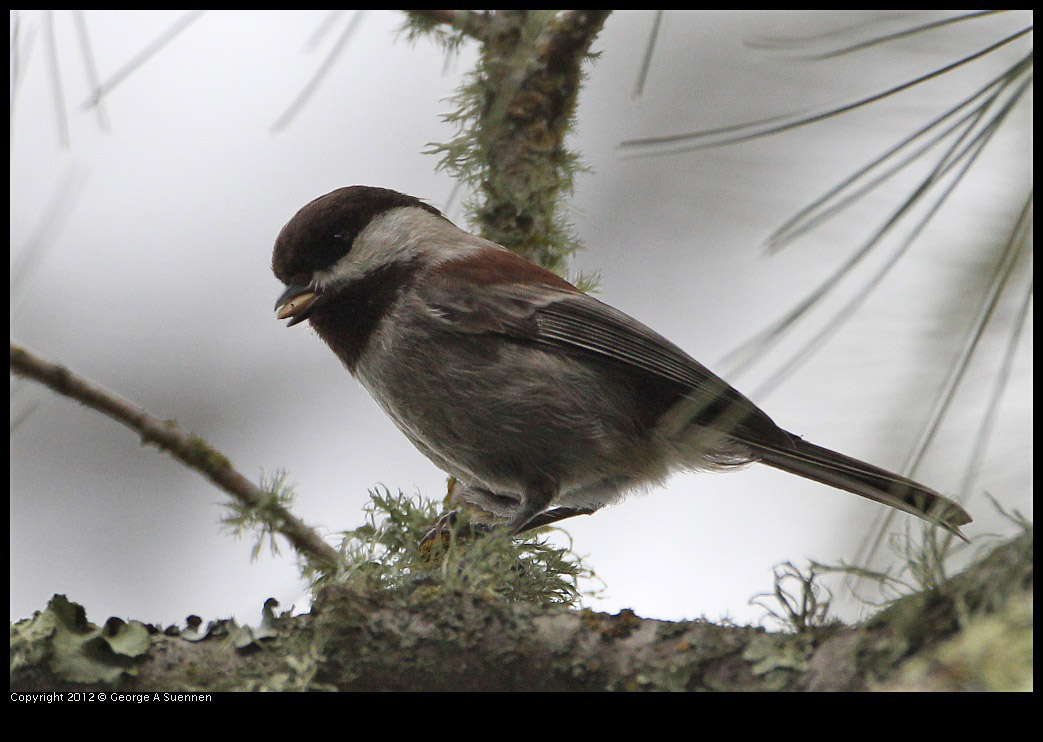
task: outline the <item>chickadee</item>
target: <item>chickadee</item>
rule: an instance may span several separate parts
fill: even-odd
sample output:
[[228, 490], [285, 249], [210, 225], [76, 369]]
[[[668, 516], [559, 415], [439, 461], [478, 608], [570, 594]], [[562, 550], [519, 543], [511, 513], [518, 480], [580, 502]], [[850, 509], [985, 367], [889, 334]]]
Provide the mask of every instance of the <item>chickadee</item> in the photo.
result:
[[377, 187], [351, 185], [308, 202], [281, 230], [274, 247], [272, 270], [286, 288], [276, 303], [277, 317], [294, 325], [306, 319], [406, 436], [431, 462], [463, 483], [454, 496], [506, 521], [502, 527], [511, 534], [601, 507], [632, 491], [662, 483], [673, 472], [688, 470], [725, 470], [757, 462], [872, 499], [934, 523], [963, 538], [957, 527], [972, 520], [959, 505], [912, 480], [808, 442], [780, 428], [752, 402], [668, 340], [636, 320], [581, 291], [562, 278], [485, 239], [462, 231], [432, 206], [412, 196]]

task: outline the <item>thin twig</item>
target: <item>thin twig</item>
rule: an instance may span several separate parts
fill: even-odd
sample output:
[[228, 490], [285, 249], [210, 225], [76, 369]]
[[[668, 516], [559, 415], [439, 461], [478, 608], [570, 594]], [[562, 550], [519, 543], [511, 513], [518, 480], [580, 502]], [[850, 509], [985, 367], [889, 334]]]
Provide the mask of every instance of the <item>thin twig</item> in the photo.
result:
[[70, 397], [106, 415], [138, 433], [143, 443], [155, 445], [204, 475], [246, 507], [275, 514], [271, 528], [286, 537], [302, 556], [318, 561], [320, 568], [329, 569], [339, 562], [339, 554], [311, 528], [279, 505], [271, 503], [270, 495], [254, 485], [235, 469], [227, 458], [202, 439], [184, 431], [175, 422], [160, 420], [139, 407], [83, 379], [62, 366], [51, 363], [12, 343], [10, 347], [10, 367], [12, 372], [43, 384], [60, 394]]
[[59, 144], [65, 149], [70, 148], [70, 137], [68, 120], [58, 59], [54, 28], [53, 11], [47, 9], [44, 13], [44, 36], [46, 44], [48, 64]]
[[[906, 214], [921, 201], [934, 185], [951, 170], [968, 159], [973, 160], [995, 132], [999, 124], [1018, 100], [1031, 81], [1029, 77], [1007, 100], [999, 113], [993, 116], [968, 145], [961, 146], [988, 108], [985, 104], [976, 111], [974, 119], [970, 119], [966, 127], [913, 192], [903, 203], [868, 240], [831, 275], [781, 319], [728, 354], [734, 375], [742, 372], [780, 339], [783, 333], [789, 329], [839, 284], [840, 280], [855, 268], [898, 222]], [[986, 102], [991, 105], [998, 93]]]
[[656, 11], [653, 23], [639, 75], [632, 97], [636, 98], [642, 96], [650, 67], [653, 54], [661, 24], [662, 19], [665, 11], [661, 9]]
[[102, 98], [110, 93], [129, 76], [140, 68], [201, 16], [206, 11], [202, 10], [193, 10], [185, 14], [113, 74], [103, 83], [93, 89], [92, 93], [82, 105], [84, 109], [97, 105]]
[[[915, 132], [893, 146], [873, 161], [854, 173], [797, 213], [774, 231], [767, 241], [769, 249], [776, 250], [842, 210], [847, 203], [860, 197], [895, 172], [899, 172], [964, 124], [979, 111], [985, 110], [1023, 74], [1031, 72], [1033, 55], [1029, 53], [995, 78]], [[863, 184], [869, 178], [869, 174], [882, 168], [884, 164], [895, 159], [901, 151], [916, 142], [925, 139], [928, 133], [958, 116], [963, 109], [970, 109], [969, 113], [964, 114], [946, 129], [901, 162], [891, 168], [887, 175], [874, 178], [870, 184]], [[859, 189], [852, 195], [841, 197], [842, 192], [857, 184]], [[972, 103], [985, 98], [972, 108]]]
[[330, 10], [326, 15], [306, 43], [305, 50], [309, 52], [314, 50], [321, 42], [344, 14], [344, 10]]
[[[880, 268], [831, 319], [828, 323], [773, 373], [771, 377], [758, 388], [754, 396], [760, 398], [776, 388], [802, 365], [853, 316], [858, 309], [903, 257], [919, 235], [961, 182], [987, 143], [996, 127], [992, 127], [986, 135], [976, 140], [964, 150], [958, 159], [964, 161], [963, 167], [928, 209], [899, 247]], [[875, 239], [883, 238], [883, 234], [879, 234]], [[912, 472], [903, 472], [911, 476]], [[904, 207], [899, 211], [907, 211]]]
[[365, 10], [357, 10], [345, 26], [332, 48], [309, 81], [283, 114], [276, 121], [271, 128], [271, 133], [276, 133], [285, 129], [301, 111], [308, 100], [325, 78], [355, 32], [365, 15]]
[[831, 51], [812, 56], [811, 60], [823, 60], [848, 54], [879, 45], [957, 23], [1009, 11], [1001, 9], [969, 12], [962, 15], [944, 18], [875, 37]]
[[35, 26], [31, 25], [24, 30], [21, 21], [21, 16], [17, 11], [13, 11], [12, 17], [13, 23], [10, 46], [11, 52], [10, 114], [13, 130], [15, 103], [31, 54], [35, 37]]
[[876, 13], [868, 17], [863, 17], [853, 23], [820, 31], [797, 35], [760, 35], [744, 42], [745, 46], [756, 49], [775, 50], [784, 51], [807, 46], [813, 43], [843, 38], [863, 32], [872, 27], [886, 24], [895, 21], [906, 21], [910, 15], [910, 11], [899, 11], [880, 14]]
[[[72, 11], [83, 57], [85, 71], [92, 96], [97, 95], [99, 88], [99, 80], [95, 60], [90, 41], [90, 37], [86, 23], [84, 12], [78, 9]], [[99, 96], [94, 107], [97, 117], [100, 130], [108, 132], [108, 123], [105, 109]]]
[[668, 149], [651, 149], [638, 153], [637, 156], [657, 156], [683, 153], [747, 141], [790, 130], [843, 114], [927, 82], [985, 56], [1030, 33], [1033, 29], [1029, 26], [954, 62], [882, 91], [855, 101], [816, 113], [748, 133], [732, 135], [726, 138], [708, 141], [715, 134], [734, 129], [753, 129], [772, 120], [758, 121], [730, 127], [671, 135], [630, 139], [620, 143], [620, 148], [654, 147], [660, 145], [669, 145], [684, 141], [696, 140], [700, 143]]

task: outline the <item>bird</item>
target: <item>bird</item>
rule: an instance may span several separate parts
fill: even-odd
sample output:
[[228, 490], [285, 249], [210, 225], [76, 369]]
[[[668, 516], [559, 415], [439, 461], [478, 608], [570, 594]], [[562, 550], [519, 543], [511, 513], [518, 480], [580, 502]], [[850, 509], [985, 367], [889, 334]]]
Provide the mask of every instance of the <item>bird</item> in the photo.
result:
[[911, 479], [810, 442], [780, 427], [749, 399], [666, 338], [635, 319], [502, 246], [461, 229], [425, 200], [386, 188], [356, 185], [334, 190], [307, 203], [281, 228], [274, 245], [271, 269], [285, 288], [275, 304], [276, 317], [291, 326], [306, 321], [417, 449], [456, 481], [454, 502], [475, 507], [495, 519], [494, 529], [512, 536], [575, 515], [591, 513], [632, 493], [657, 487], [677, 471], [727, 471], [755, 462], [840, 489], [919, 517], [966, 540], [959, 528], [972, 518], [958, 503]]

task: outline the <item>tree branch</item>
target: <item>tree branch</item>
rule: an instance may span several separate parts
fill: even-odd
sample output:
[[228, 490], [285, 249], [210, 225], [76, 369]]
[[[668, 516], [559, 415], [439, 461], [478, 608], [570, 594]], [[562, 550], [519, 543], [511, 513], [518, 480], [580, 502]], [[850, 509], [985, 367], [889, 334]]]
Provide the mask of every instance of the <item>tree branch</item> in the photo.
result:
[[[439, 167], [471, 187], [479, 196], [479, 204], [471, 204], [471, 218], [482, 235], [537, 263], [564, 274], [567, 258], [579, 245], [564, 214], [563, 197], [571, 193], [573, 177], [580, 168], [577, 158], [564, 144], [574, 116], [585, 61], [591, 57], [590, 48], [611, 11], [603, 10], [554, 11], [546, 10], [501, 10], [481, 15], [479, 62], [456, 98], [459, 108], [444, 118], [457, 124], [460, 132], [448, 143], [434, 145], [429, 152], [443, 154]], [[422, 16], [426, 21], [459, 22], [451, 11], [428, 11]]]
[[484, 236], [508, 247], [527, 258], [561, 272], [568, 253], [561, 250], [561, 243], [569, 241], [563, 233], [559, 199], [570, 191], [575, 158], [565, 148], [564, 141], [573, 117], [582, 78], [582, 64], [611, 10], [578, 10], [541, 16], [539, 11], [499, 12], [483, 44], [481, 72], [490, 102], [480, 113], [477, 128], [486, 143], [482, 190], [486, 199], [477, 215]]
[[266, 522], [285, 537], [301, 555], [318, 563], [315, 567], [327, 572], [339, 563], [339, 554], [312, 529], [279, 504], [273, 502], [271, 494], [258, 488], [237, 471], [226, 457], [201, 438], [184, 431], [172, 420], [162, 421], [132, 403], [88, 382], [62, 366], [51, 363], [12, 343], [10, 347], [10, 367], [12, 372], [43, 384], [60, 394], [74, 399], [108, 416], [139, 434], [143, 443], [155, 445], [204, 475], [247, 508], [263, 513]]
[[404, 11], [414, 18], [435, 25], [447, 25], [451, 26], [465, 35], [477, 40], [481, 41], [488, 26], [488, 18], [486, 14], [477, 11], [467, 10], [412, 9]]
[[[12, 692], [70, 689], [70, 670], [92, 670], [97, 678], [122, 675], [120, 692], [254, 690], [437, 690], [532, 691], [597, 690], [859, 691], [879, 688], [906, 690], [1030, 690], [1032, 686], [1032, 623], [1033, 535], [1031, 529], [999, 546], [969, 569], [930, 592], [909, 595], [860, 626], [824, 625], [797, 633], [770, 633], [761, 628], [714, 624], [704, 620], [671, 622], [642, 618], [627, 609], [615, 615], [499, 600], [482, 591], [439, 586], [433, 578], [393, 588], [379, 581], [348, 579], [320, 590], [309, 615], [279, 617], [266, 632], [265, 651], [257, 651], [256, 643], [238, 643], [228, 631], [209, 632], [206, 641], [190, 641], [154, 626], [134, 657], [101, 653], [92, 645], [79, 650], [66, 637], [93, 637], [83, 608], [73, 605], [59, 612], [65, 596], [57, 596], [45, 611], [12, 626]], [[78, 689], [110, 690], [115, 681], [83, 680]]]

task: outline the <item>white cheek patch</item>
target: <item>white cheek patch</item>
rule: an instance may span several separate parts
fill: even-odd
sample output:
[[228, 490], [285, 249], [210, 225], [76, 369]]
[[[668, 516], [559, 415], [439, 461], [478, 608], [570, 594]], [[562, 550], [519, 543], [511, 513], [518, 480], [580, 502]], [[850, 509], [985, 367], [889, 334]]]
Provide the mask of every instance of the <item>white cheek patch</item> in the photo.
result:
[[411, 262], [427, 250], [427, 260], [434, 264], [471, 254], [476, 250], [493, 244], [461, 230], [447, 220], [421, 209], [413, 207], [403, 207], [390, 210], [376, 217], [356, 236], [351, 251], [327, 270], [316, 272], [313, 278], [317, 288], [322, 289], [350, 283], [391, 264]]

